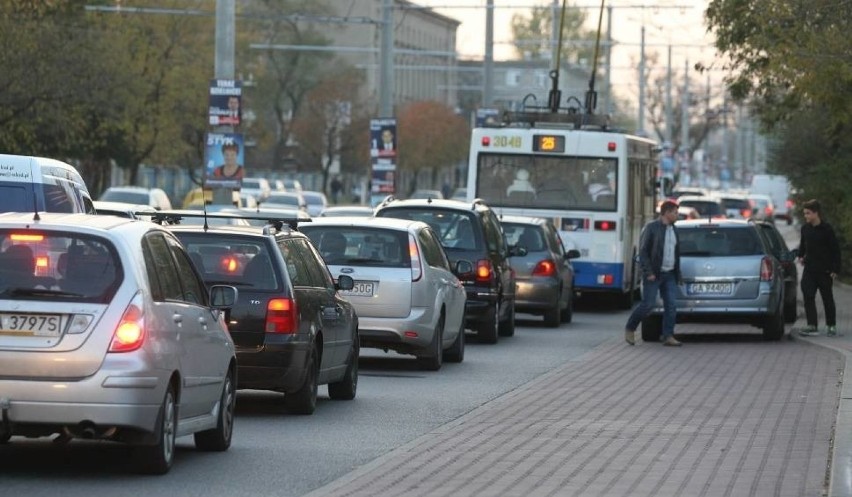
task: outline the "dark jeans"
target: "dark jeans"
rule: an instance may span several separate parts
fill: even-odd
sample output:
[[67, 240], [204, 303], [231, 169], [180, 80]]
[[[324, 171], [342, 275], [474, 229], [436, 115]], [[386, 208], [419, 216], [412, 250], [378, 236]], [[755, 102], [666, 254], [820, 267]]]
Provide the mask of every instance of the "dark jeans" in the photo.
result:
[[662, 299], [664, 308], [662, 328], [662, 335], [663, 339], [673, 336], [676, 319], [676, 309], [675, 302], [677, 294], [677, 284], [676, 277], [674, 272], [661, 273], [661, 277], [652, 281], [644, 278], [643, 285], [642, 300], [631, 314], [627, 322], [626, 329], [630, 331], [635, 331], [641, 322], [655, 307], [658, 293]]
[[829, 273], [824, 273], [803, 271], [801, 282], [801, 287], [804, 303], [807, 325], [816, 327], [818, 324], [818, 317], [816, 307], [816, 292], [819, 291], [824, 306], [826, 326], [836, 326], [836, 309], [833, 294], [833, 280]]

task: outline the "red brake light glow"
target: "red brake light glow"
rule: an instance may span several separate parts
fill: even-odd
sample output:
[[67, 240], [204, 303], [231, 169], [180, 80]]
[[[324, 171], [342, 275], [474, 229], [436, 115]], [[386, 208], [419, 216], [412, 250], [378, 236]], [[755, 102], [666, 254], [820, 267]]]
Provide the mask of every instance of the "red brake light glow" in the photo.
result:
[[616, 227], [616, 221], [595, 221], [594, 226], [595, 230], [604, 231], [614, 231]]
[[221, 263], [221, 268], [227, 272], [232, 273], [236, 271], [238, 267], [238, 263], [235, 257], [227, 256], [222, 258]]
[[538, 262], [533, 270], [532, 275], [535, 276], [554, 276], [556, 273], [556, 266], [554, 262], [550, 259], [546, 259]]
[[35, 264], [36, 268], [47, 268], [49, 264], [49, 258], [46, 256], [38, 256], [35, 260]]
[[617, 147], [615, 142], [608, 142], [607, 147], [607, 148], [609, 152], [613, 152], [617, 150], [616, 149]]
[[486, 136], [484, 136], [481, 141], [481, 145], [485, 147], [490, 146], [490, 137]]
[[38, 242], [43, 241], [44, 237], [43, 235], [27, 234], [13, 233], [10, 238], [14, 241], [31, 242]]
[[278, 298], [269, 300], [267, 307], [267, 311], [265, 327], [265, 332], [269, 333], [292, 334], [297, 332], [298, 328], [298, 314], [295, 301], [289, 298]]
[[483, 281], [487, 282], [491, 280], [492, 268], [491, 261], [486, 259], [477, 261], [476, 274], [476, 279], [479, 281]]
[[144, 316], [141, 297], [137, 295], [126, 309], [115, 331], [109, 347], [109, 352], [128, 352], [136, 350], [143, 344], [145, 335], [144, 328]]

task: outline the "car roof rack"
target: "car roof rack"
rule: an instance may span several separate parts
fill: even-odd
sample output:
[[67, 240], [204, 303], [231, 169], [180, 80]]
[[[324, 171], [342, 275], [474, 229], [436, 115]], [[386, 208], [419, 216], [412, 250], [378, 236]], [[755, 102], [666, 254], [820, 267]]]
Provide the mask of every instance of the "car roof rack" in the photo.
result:
[[149, 211], [140, 212], [140, 214], [152, 217], [152, 221], [158, 224], [179, 224], [183, 218], [194, 218], [198, 217], [218, 219], [240, 219], [264, 221], [268, 223], [264, 228], [271, 226], [277, 231], [282, 231], [285, 224], [292, 230], [297, 230], [298, 223], [303, 222], [309, 222], [312, 220], [308, 218], [303, 219], [288, 217], [263, 216], [261, 215], [256, 216], [237, 214], [211, 214], [202, 212], [194, 213], [190, 213], [166, 211], [156, 211], [154, 214]]

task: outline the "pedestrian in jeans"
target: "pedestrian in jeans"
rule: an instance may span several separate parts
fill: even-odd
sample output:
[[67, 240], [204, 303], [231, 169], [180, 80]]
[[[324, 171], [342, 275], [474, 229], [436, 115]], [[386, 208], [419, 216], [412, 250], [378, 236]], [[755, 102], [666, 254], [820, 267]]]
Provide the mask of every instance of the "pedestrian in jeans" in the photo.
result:
[[823, 303], [828, 336], [836, 336], [836, 309], [832, 289], [833, 283], [840, 271], [841, 261], [839, 245], [834, 231], [830, 224], [822, 220], [820, 203], [813, 199], [803, 203], [803, 212], [805, 223], [801, 229], [801, 237], [798, 252], [799, 262], [804, 265], [801, 281], [801, 288], [803, 296], [807, 326], [798, 333], [804, 336], [818, 336], [818, 319], [816, 307], [816, 292], [819, 291]]
[[664, 309], [662, 325], [662, 343], [666, 346], [681, 346], [680, 342], [673, 337], [676, 318], [676, 305], [677, 285], [680, 280], [680, 259], [677, 233], [674, 224], [678, 217], [678, 205], [672, 201], [665, 201], [661, 205], [659, 218], [647, 224], [642, 233], [639, 250], [639, 267], [642, 273], [643, 283], [642, 301], [632, 312], [627, 322], [625, 330], [625, 340], [630, 345], [635, 345], [635, 331], [639, 324], [655, 307], [658, 291], [663, 301]]

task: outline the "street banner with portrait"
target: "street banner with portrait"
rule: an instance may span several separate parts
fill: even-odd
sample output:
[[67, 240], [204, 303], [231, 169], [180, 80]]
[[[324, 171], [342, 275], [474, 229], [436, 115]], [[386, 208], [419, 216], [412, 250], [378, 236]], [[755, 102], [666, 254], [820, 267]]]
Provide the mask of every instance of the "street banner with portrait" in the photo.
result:
[[477, 108], [474, 114], [474, 127], [497, 126], [500, 120], [500, 110], [496, 108]]
[[223, 80], [215, 79], [210, 82], [209, 105], [209, 124], [213, 126], [239, 126], [241, 123], [241, 111], [242, 105], [241, 96], [241, 81], [231, 80]]
[[205, 187], [218, 188], [232, 188], [237, 189], [241, 187], [241, 181], [244, 176], [244, 156], [243, 135], [231, 133], [208, 133], [205, 152]]
[[395, 193], [395, 188], [397, 157], [397, 123], [395, 118], [382, 118], [380, 119], [371, 119], [370, 125], [371, 177], [370, 185], [371, 205], [376, 205], [384, 198]]

